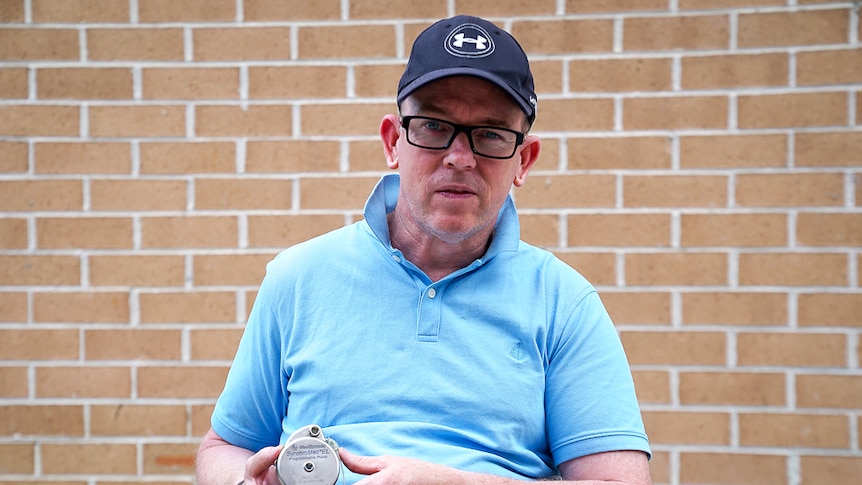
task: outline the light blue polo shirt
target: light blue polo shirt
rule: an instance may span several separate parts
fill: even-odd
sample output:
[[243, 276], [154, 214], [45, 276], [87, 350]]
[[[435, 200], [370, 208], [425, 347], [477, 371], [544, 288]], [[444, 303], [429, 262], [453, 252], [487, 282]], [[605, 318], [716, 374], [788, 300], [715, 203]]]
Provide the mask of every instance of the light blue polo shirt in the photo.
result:
[[[518, 478], [536, 478], [554, 475], [558, 464], [579, 456], [614, 450], [649, 450], [626, 357], [614, 327], [594, 288], [578, 273], [550, 253], [520, 241], [519, 221], [511, 198], [501, 209], [493, 241], [484, 257], [435, 283], [390, 245], [386, 216], [396, 205], [400, 178], [390, 173], [379, 182], [366, 204], [364, 220], [284, 250], [269, 264], [224, 389], [211, 418], [215, 432], [230, 443], [253, 450], [283, 442], [294, 430], [309, 424], [321, 424], [325, 434], [356, 454], [407, 456], [472, 471]], [[362, 478], [348, 473], [347, 484]]]

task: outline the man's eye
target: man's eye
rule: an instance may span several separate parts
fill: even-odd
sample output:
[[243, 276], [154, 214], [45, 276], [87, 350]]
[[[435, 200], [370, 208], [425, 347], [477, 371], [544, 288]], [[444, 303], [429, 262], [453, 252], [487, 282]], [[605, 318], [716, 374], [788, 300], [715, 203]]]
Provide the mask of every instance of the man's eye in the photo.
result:
[[480, 137], [490, 140], [499, 140], [504, 138], [502, 134], [498, 132], [491, 130], [483, 130], [478, 133]]

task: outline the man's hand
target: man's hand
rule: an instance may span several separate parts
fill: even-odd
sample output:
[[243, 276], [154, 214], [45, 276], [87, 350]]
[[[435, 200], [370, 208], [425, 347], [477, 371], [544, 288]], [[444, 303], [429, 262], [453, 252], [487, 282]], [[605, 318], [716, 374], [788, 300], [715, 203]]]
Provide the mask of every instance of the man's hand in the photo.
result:
[[247, 460], [245, 468], [245, 473], [243, 481], [243, 485], [276, 485], [280, 484], [274, 463], [282, 449], [282, 445], [275, 447], [267, 447], [262, 449]]
[[390, 456], [378, 456], [372, 457], [355, 455], [343, 448], [339, 448], [339, 455], [344, 465], [352, 472], [368, 476], [355, 485], [412, 485], [454, 483], [471, 483], [464, 481], [471, 474], [440, 465], [414, 459]]

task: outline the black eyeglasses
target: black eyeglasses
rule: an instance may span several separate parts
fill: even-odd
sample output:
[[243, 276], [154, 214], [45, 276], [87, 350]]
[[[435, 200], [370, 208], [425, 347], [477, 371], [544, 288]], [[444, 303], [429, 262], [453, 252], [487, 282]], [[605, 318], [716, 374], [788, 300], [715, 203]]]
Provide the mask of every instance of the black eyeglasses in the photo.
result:
[[466, 133], [473, 153], [483, 157], [497, 159], [507, 159], [513, 156], [518, 146], [523, 143], [526, 134], [505, 128], [486, 126], [465, 126], [434, 118], [417, 116], [403, 116], [400, 121], [407, 133], [407, 140], [410, 144], [424, 149], [441, 150], [449, 148], [456, 136], [462, 132]]

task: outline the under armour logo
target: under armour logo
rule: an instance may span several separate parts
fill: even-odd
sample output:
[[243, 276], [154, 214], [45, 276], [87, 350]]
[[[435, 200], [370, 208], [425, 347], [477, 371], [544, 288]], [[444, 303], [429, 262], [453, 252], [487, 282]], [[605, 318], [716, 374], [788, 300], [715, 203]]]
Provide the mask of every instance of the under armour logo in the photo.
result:
[[447, 52], [454, 56], [468, 58], [477, 58], [489, 56], [494, 52], [495, 48], [494, 42], [490, 34], [482, 27], [476, 24], [470, 23], [465, 23], [455, 28], [446, 38], [444, 46]]
[[466, 35], [462, 32], [454, 36], [453, 46], [460, 48], [462, 48], [465, 42], [474, 44], [477, 50], [484, 50], [486, 47], [487, 39], [479, 34], [476, 39], [466, 38]]

